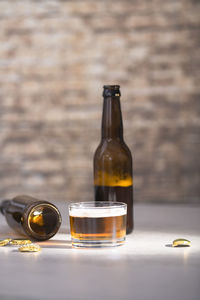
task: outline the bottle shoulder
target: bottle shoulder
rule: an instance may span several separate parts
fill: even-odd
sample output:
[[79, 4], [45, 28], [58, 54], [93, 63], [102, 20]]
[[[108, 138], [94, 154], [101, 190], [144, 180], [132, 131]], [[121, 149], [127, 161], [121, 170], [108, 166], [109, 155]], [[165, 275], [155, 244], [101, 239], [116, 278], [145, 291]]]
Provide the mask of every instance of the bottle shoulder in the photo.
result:
[[97, 157], [118, 157], [122, 157], [132, 159], [131, 151], [123, 140], [109, 139], [104, 139], [106, 140], [102, 140], [98, 146], [95, 152], [94, 158]]

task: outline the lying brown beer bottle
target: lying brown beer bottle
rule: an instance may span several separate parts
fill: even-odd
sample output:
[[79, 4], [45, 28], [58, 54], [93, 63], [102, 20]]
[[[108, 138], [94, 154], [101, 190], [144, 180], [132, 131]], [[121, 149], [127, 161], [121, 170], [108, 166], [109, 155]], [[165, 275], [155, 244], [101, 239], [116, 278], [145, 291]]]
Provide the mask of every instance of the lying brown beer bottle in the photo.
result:
[[11, 200], [5, 200], [1, 203], [0, 208], [1, 212], [6, 218], [8, 225], [15, 230], [20, 233], [27, 235], [32, 238], [38, 240], [46, 240], [50, 238], [55, 235], [59, 228], [61, 224], [61, 216], [59, 211], [56, 206], [47, 201], [39, 200], [35, 198], [26, 195], [22, 195], [16, 197]]
[[131, 233], [133, 229], [133, 199], [132, 158], [131, 153], [124, 141], [123, 136], [123, 127], [120, 103], [120, 85], [106, 85], [104, 88], [103, 95], [104, 99], [102, 121], [102, 138], [94, 156], [94, 174], [95, 196], [95, 201], [117, 201], [127, 203], [127, 233]]

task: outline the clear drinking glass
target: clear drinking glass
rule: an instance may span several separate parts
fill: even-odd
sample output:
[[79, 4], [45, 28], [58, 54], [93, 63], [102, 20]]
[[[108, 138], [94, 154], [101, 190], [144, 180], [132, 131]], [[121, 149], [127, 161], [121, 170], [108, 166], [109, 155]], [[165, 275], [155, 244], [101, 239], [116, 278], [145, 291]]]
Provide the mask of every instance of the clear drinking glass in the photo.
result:
[[126, 234], [126, 223], [127, 205], [122, 202], [109, 202], [99, 201], [97, 202], [85, 202], [73, 203], [69, 205], [69, 211], [70, 223], [72, 246], [75, 247], [96, 247], [117, 246], [123, 244], [125, 240]]

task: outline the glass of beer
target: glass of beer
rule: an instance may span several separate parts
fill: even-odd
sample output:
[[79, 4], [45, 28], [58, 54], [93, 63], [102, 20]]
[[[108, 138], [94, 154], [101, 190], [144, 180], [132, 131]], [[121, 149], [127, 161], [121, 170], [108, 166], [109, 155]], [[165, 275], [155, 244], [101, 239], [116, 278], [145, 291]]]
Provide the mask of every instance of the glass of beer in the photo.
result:
[[123, 244], [125, 240], [126, 234], [126, 224], [127, 204], [120, 202], [110, 202], [99, 201], [97, 202], [85, 202], [73, 203], [69, 205], [69, 211], [70, 223], [72, 246], [75, 247], [85, 247], [89, 248], [94, 247], [100, 247], [117, 246]]

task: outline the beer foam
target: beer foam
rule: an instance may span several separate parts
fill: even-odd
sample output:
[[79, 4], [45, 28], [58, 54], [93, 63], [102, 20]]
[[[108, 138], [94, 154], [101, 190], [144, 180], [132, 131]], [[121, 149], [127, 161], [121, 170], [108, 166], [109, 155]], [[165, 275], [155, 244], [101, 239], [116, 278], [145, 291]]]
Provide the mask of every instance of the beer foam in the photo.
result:
[[90, 208], [84, 209], [80, 208], [72, 209], [69, 213], [70, 216], [76, 217], [80, 217], [95, 218], [110, 217], [121, 216], [126, 215], [126, 208], [123, 207], [119, 208], [114, 208], [110, 209], [102, 208], [101, 209], [93, 207], [94, 208]]

